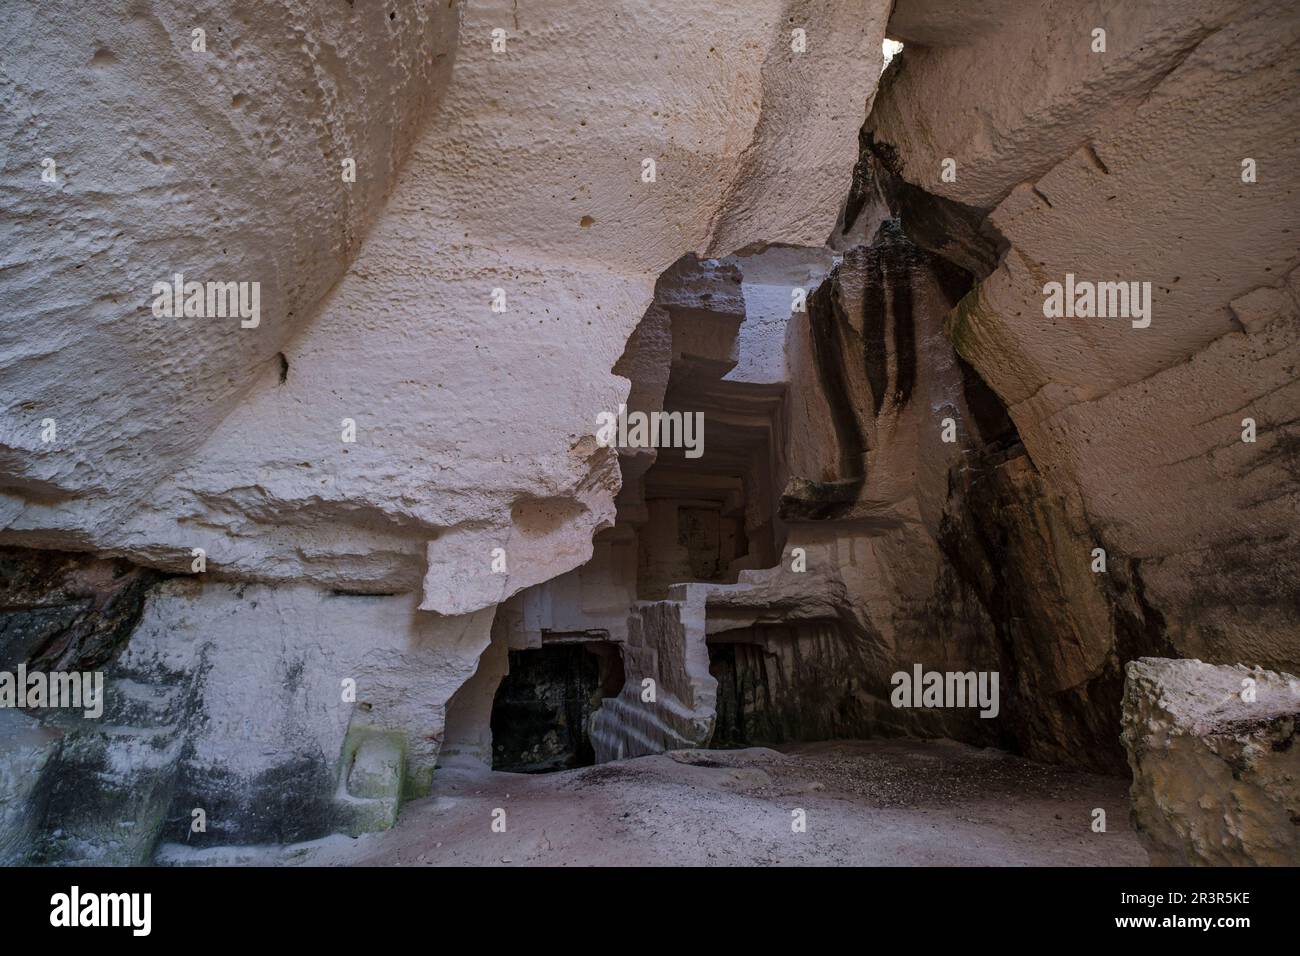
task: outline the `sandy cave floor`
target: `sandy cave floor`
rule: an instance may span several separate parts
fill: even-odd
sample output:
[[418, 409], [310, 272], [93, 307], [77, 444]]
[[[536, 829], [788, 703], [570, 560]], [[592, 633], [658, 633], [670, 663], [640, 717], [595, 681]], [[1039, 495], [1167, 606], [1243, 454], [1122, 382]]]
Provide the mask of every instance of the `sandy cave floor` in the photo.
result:
[[[198, 851], [160, 860], [177, 863], [278, 863], [292, 865], [874, 865], [1146, 865], [1147, 857], [1130, 825], [1127, 781], [1035, 763], [996, 751], [946, 741], [884, 740], [832, 742], [730, 751], [683, 751], [542, 775], [497, 773], [469, 761], [438, 769], [433, 795], [404, 805], [396, 828], [356, 839], [336, 836], [289, 848]], [[791, 832], [792, 809], [806, 810], [807, 832]], [[1092, 810], [1105, 809], [1108, 833], [1092, 832]], [[506, 833], [491, 830], [495, 808], [506, 810]]]

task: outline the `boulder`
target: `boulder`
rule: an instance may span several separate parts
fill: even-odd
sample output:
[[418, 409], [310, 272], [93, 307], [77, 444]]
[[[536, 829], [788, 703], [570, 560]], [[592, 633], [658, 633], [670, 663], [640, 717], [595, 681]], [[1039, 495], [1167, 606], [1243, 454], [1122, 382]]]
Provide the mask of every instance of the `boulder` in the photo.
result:
[[1142, 658], [1128, 663], [1123, 710], [1123, 739], [1133, 773], [1132, 796], [1134, 821], [1155, 865], [1300, 865], [1300, 748], [1295, 737], [1300, 714], [1300, 680], [1292, 675], [1238, 665], [1214, 665], [1195, 660]]

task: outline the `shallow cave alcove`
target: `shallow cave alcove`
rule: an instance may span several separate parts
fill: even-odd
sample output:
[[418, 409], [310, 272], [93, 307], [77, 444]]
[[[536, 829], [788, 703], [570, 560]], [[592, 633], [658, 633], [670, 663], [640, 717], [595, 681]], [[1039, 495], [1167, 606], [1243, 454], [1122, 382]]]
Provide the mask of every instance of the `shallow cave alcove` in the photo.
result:
[[492, 769], [510, 772], [543, 773], [595, 764], [595, 755], [589, 736], [590, 718], [605, 697], [616, 695], [623, 683], [623, 671], [618, 648], [608, 643], [587, 641], [555, 641], [534, 649], [509, 651], [509, 671], [496, 690], [491, 715]]
[[712, 636], [709, 641], [710, 673], [718, 680], [716, 724], [710, 745], [711, 749], [728, 749], [816, 740], [870, 738], [879, 731], [870, 703], [871, 694], [862, 676], [870, 673], [863, 646], [833, 621], [810, 621], [757, 626]]

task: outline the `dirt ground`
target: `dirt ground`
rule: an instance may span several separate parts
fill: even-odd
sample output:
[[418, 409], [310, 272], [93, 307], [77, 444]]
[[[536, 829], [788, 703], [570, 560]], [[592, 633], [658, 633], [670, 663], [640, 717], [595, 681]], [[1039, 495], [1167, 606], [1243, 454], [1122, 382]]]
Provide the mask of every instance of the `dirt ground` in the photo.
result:
[[[542, 775], [495, 773], [469, 762], [439, 769], [433, 796], [406, 804], [395, 829], [354, 839], [337, 836], [258, 857], [255, 850], [171, 861], [195, 863], [273, 862], [291, 865], [525, 866], [634, 865], [1145, 865], [1148, 859], [1129, 823], [1127, 781], [1033, 763], [995, 751], [950, 742], [899, 740], [803, 744], [775, 750], [685, 751]], [[1093, 832], [1093, 808], [1105, 809], [1106, 832]], [[492, 830], [496, 809], [504, 810], [505, 833]], [[794, 832], [795, 810], [805, 811], [806, 831]]]

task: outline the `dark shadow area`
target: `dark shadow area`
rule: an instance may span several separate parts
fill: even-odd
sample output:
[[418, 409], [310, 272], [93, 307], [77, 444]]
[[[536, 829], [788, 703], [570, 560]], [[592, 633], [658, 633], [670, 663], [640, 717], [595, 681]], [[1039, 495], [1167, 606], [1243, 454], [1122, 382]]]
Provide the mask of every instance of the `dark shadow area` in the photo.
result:
[[718, 681], [715, 730], [710, 745], [714, 750], [805, 741], [870, 738], [883, 732], [871, 703], [873, 697], [863, 679], [872, 672], [863, 646], [832, 621], [810, 621], [781, 625], [762, 625], [721, 635], [709, 642], [710, 672]]
[[624, 679], [620, 653], [614, 645], [589, 642], [555, 642], [537, 649], [509, 651], [509, 671], [496, 690], [491, 717], [493, 770], [512, 772], [543, 773], [595, 764], [595, 756], [588, 734], [589, 717], [599, 706], [603, 697], [616, 694]]

